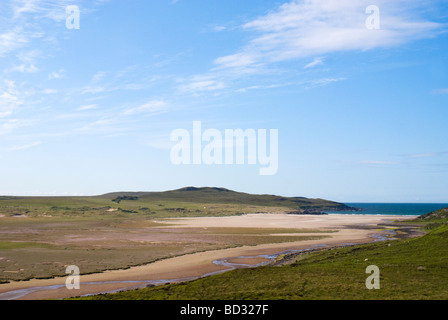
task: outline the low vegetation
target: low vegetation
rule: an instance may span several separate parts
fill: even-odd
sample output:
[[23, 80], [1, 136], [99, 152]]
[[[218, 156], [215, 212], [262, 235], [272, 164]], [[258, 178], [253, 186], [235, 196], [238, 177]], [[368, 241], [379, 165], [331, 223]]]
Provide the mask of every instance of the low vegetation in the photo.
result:
[[88, 197], [22, 197], [0, 196], [0, 283], [16, 280], [22, 281], [37, 278], [48, 278], [65, 275], [66, 265], [78, 264], [84, 274], [124, 268], [145, 264], [169, 257], [201, 251], [239, 246], [315, 239], [326, 237], [326, 235], [311, 236], [300, 230], [290, 231], [299, 235], [278, 235], [279, 231], [272, 230], [211, 228], [205, 231], [191, 228], [171, 230], [164, 224], [158, 224], [156, 220], [166, 218], [179, 217], [226, 216], [265, 212], [275, 213], [300, 211], [310, 207], [321, 209], [347, 206], [337, 203], [320, 199], [290, 198], [268, 195], [252, 195], [219, 188], [195, 188], [191, 187], [165, 192], [146, 192], [128, 193], [124, 192]]
[[127, 218], [113, 216], [33, 218], [20, 219], [12, 217], [4, 217], [0, 226], [0, 283], [16, 280], [25, 280], [66, 276], [65, 270], [67, 266], [75, 264], [82, 270], [82, 274], [101, 272], [106, 270], [121, 269], [145, 264], [166, 258], [201, 251], [251, 245], [321, 239], [329, 236], [329, 231], [275, 228], [228, 228], [224, 227], [210, 228], [172, 228], [167, 224], [130, 214]]
[[[311, 300], [315, 299], [374, 300], [422, 300], [426, 299], [439, 300], [448, 300], [448, 219], [446, 215], [447, 209], [443, 209], [422, 217], [414, 221], [427, 226], [432, 226], [425, 235], [416, 238], [387, 241], [336, 249], [324, 250], [315, 253], [298, 255], [287, 265], [279, 267], [271, 266], [236, 270], [218, 275], [184, 283], [166, 285], [131, 291], [89, 297], [84, 299], [105, 300], [203, 300], [219, 300], [223, 299], [236, 300], [269, 300], [276, 299]], [[380, 270], [380, 290], [368, 290], [365, 284], [367, 276], [366, 269], [370, 265], [377, 265]]]
[[310, 199], [299, 197], [284, 197], [272, 195], [255, 195], [237, 192], [222, 188], [197, 188], [189, 187], [177, 190], [162, 192], [130, 192], [112, 193], [99, 196], [85, 197], [0, 197], [0, 215], [7, 217], [79, 217], [106, 216], [129, 217], [130, 215], [151, 218], [186, 217], [221, 216], [230, 216], [254, 213], [294, 213], [298, 214], [309, 211], [336, 210], [356, 210], [343, 204], [320, 199]]

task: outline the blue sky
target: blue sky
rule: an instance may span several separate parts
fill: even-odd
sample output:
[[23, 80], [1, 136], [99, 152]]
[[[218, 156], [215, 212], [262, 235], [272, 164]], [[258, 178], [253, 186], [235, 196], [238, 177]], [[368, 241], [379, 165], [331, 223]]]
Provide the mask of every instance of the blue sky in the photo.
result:
[[[218, 186], [246, 192], [322, 198], [344, 202], [448, 202], [448, 5], [445, 1], [299, 0], [290, 1], [246, 0], [134, 0], [130, 1], [112, 0], [3, 0], [0, 7], [0, 195], [92, 195], [115, 191], [153, 191], [174, 189], [186, 186]], [[204, 129], [279, 129], [279, 170], [275, 176], [260, 176], [256, 165], [173, 165], [170, 160], [170, 132], [179, 128], [192, 130], [193, 121], [201, 121]], [[66, 29], [66, 8], [71, 4], [80, 8], [80, 29]], [[366, 7], [374, 4], [380, 11], [380, 29], [366, 29]]]

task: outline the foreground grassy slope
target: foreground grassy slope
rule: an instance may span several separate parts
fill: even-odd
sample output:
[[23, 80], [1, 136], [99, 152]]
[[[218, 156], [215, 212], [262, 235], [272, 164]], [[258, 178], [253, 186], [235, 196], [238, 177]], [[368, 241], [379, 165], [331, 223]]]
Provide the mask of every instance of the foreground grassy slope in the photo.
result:
[[271, 195], [255, 195], [237, 192], [221, 188], [197, 188], [190, 187], [177, 190], [162, 192], [128, 192], [112, 193], [100, 196], [80, 197], [0, 197], [0, 215], [9, 216], [25, 215], [30, 216], [68, 216], [119, 215], [123, 216], [136, 215], [148, 217], [181, 217], [204, 216], [220, 216], [264, 212], [301, 212], [305, 210], [350, 210], [351, 208], [343, 204], [320, 199], [310, 199], [299, 197], [286, 197]]
[[[430, 231], [425, 235], [418, 238], [390, 241], [323, 251], [306, 255], [298, 256], [294, 263], [280, 267], [262, 267], [254, 269], [242, 269], [194, 281], [120, 293], [95, 296], [88, 299], [102, 299], [165, 300], [174, 299], [178, 300], [225, 299], [303, 299], [307, 300], [318, 299], [391, 299], [395, 300], [406, 299], [437, 299], [444, 300], [448, 299], [448, 220], [443, 214], [448, 209], [443, 209], [417, 220], [422, 223], [428, 224]], [[365, 281], [368, 276], [365, 272], [368, 265], [375, 265], [379, 267], [381, 276], [381, 290], [366, 290]], [[435, 225], [431, 220], [437, 220], [439, 224]]]

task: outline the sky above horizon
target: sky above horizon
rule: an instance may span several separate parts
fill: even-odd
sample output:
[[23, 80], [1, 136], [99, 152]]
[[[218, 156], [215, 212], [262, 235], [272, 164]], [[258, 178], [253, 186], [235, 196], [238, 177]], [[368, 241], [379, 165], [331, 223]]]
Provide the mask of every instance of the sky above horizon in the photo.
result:
[[[3, 0], [0, 6], [0, 195], [94, 195], [118, 191], [162, 191], [191, 186], [222, 187], [243, 192], [322, 198], [342, 202], [411, 202], [448, 203], [448, 5], [446, 1], [386, 0], [295, 0], [291, 1], [251, 0], [156, 0], [94, 0]], [[171, 133], [178, 128], [193, 131], [193, 121], [200, 121], [203, 128], [223, 132], [227, 129], [274, 129], [279, 131], [278, 173], [268, 176], [259, 175], [259, 165], [175, 165], [170, 161]], [[65, 9], [71, 5], [79, 6], [80, 29], [66, 27], [72, 16]], [[367, 28], [366, 23], [372, 12], [365, 10], [370, 4], [379, 8], [378, 28]]]

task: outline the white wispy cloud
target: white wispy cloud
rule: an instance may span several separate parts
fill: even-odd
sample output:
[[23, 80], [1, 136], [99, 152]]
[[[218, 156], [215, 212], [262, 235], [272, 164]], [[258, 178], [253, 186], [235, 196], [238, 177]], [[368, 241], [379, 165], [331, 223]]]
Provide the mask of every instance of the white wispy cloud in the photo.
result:
[[55, 89], [52, 89], [48, 88], [46, 89], [41, 90], [37, 93], [46, 94], [55, 94], [59, 92]]
[[70, 0], [12, 0], [11, 5], [15, 19], [27, 14], [32, 14], [39, 17], [44, 18], [51, 19], [57, 22], [65, 20], [67, 16], [66, 13], [65, 8], [70, 5], [75, 4]]
[[28, 120], [20, 119], [9, 119], [2, 121], [0, 124], [0, 135], [4, 135], [9, 134], [13, 132], [13, 130], [29, 125], [29, 121]]
[[291, 83], [283, 83], [285, 84], [280, 84], [262, 85], [256, 85], [238, 89], [234, 92], [246, 92], [252, 90], [263, 90], [276, 88], [283, 87], [291, 85]]
[[34, 147], [38, 146], [42, 143], [39, 141], [29, 144], [15, 146], [11, 148], [10, 147], [10, 151], [19, 151], [28, 149]]
[[328, 85], [329, 84], [346, 80], [348, 79], [341, 77], [337, 78], [324, 78], [313, 80], [308, 81], [307, 83], [308, 83], [307, 87], [310, 88]]
[[415, 158], [422, 158], [435, 157], [439, 154], [435, 153], [422, 153], [420, 154], [414, 154], [410, 155], [410, 157]]
[[48, 79], [51, 80], [55, 79], [59, 79], [63, 77], [64, 77], [65, 71], [64, 69], [60, 69], [60, 70], [53, 72], [52, 72], [48, 75]]
[[92, 104], [88, 105], [85, 105], [80, 107], [75, 110], [77, 111], [84, 111], [96, 109], [98, 108], [98, 105], [96, 104]]
[[21, 64], [21, 65], [13, 67], [6, 71], [10, 72], [14, 72], [29, 73], [34, 73], [39, 71], [39, 69], [33, 64]]
[[[42, 22], [46, 20], [48, 21], [59, 22], [66, 19], [65, 7], [74, 2], [70, 0], [10, 0], [2, 3], [2, 8], [3, 14], [0, 35], [0, 57], [4, 57], [11, 53], [28, 46], [32, 43], [34, 39], [42, 39], [48, 34], [49, 28], [45, 29]], [[50, 29], [54, 32], [61, 29]]]
[[441, 89], [433, 90], [432, 93], [435, 94], [448, 94], [448, 88], [443, 88], [445, 89]]
[[119, 121], [117, 118], [107, 117], [106, 116], [92, 122], [86, 124], [74, 130], [76, 133], [87, 134], [113, 134], [121, 132], [124, 129], [119, 125]]
[[88, 87], [83, 88], [81, 93], [84, 94], [94, 94], [101, 93], [107, 90], [103, 87], [87, 86]]
[[[338, 1], [318, 0], [291, 0], [254, 19], [250, 20], [236, 28], [227, 29], [219, 27], [216, 31], [236, 32], [246, 32], [248, 40], [231, 54], [219, 56], [213, 60], [214, 66], [209, 71], [184, 80], [179, 87], [180, 91], [193, 94], [210, 93], [230, 88], [244, 78], [270, 74], [278, 76], [287, 71], [282, 63], [298, 60], [303, 62], [305, 71], [324, 64], [325, 56], [343, 51], [359, 52], [382, 48], [392, 48], [419, 39], [432, 37], [443, 31], [444, 25], [426, 20], [420, 16], [419, 10], [423, 5], [416, 0], [376, 1], [376, 5], [380, 8], [381, 26], [379, 30], [367, 29], [366, 22], [369, 16], [365, 9], [372, 3], [367, 0], [342, 0]], [[309, 88], [322, 86], [346, 80], [346, 78], [332, 75], [325, 78], [314, 80], [301, 80], [302, 84]], [[237, 91], [242, 92], [264, 86], [255, 83]]]
[[15, 55], [20, 62], [12, 67], [6, 70], [6, 72], [13, 72], [30, 73], [34, 73], [39, 71], [39, 68], [35, 66], [37, 59], [43, 54], [39, 51], [41, 50], [33, 49], [32, 50], [28, 50], [20, 51]]
[[106, 72], [102, 71], [100, 71], [93, 75], [92, 80], [93, 84], [94, 83], [101, 81], [106, 75]]
[[226, 30], [229, 29], [225, 26], [215, 26], [211, 29], [213, 29], [213, 31], [217, 32], [221, 32]]
[[388, 161], [370, 160], [363, 160], [356, 163], [363, 165], [395, 165], [400, 164], [400, 162], [392, 161]]
[[187, 84], [180, 85], [180, 91], [185, 92], [192, 93], [196, 93], [214, 91], [220, 90], [226, 88], [226, 85], [224, 81], [218, 79], [213, 75], [204, 75], [200, 76], [195, 76], [190, 78]]
[[323, 65], [324, 62], [322, 61], [325, 60], [321, 57], [317, 57], [319, 58], [316, 58], [311, 62], [305, 65], [304, 68], [304, 69], [308, 69], [313, 68], [319, 65]]
[[[38, 47], [36, 40], [42, 44], [51, 39], [51, 44], [52, 48], [58, 45], [58, 36], [64, 31], [64, 27], [59, 27], [55, 28], [55, 25], [60, 25], [67, 17], [66, 7], [70, 5], [77, 5], [81, 8], [83, 15], [89, 14], [94, 11], [97, 6], [106, 1], [94, 1], [80, 0], [76, 1], [70, 0], [2, 0], [0, 7], [0, 58], [7, 57], [17, 53], [17, 59], [24, 61], [20, 56], [25, 56], [30, 53], [35, 54], [34, 48]], [[35, 69], [31, 67], [31, 63], [39, 70], [39, 66], [28, 61], [28, 67], [18, 65], [18, 71], [23, 70], [27, 72]]]
[[167, 103], [164, 101], [159, 100], [155, 101], [151, 101], [147, 103], [143, 104], [139, 106], [127, 109], [122, 113], [125, 115], [134, 115], [143, 113], [158, 114], [166, 111]]
[[[41, 79], [53, 80], [63, 78], [65, 70], [61, 69], [52, 72], [46, 71], [42, 64], [43, 60], [48, 59], [53, 53], [46, 49], [57, 50], [59, 45], [60, 34], [65, 31], [64, 25], [60, 23], [67, 18], [66, 7], [74, 4], [72, 0], [6, 0], [1, 2], [0, 7], [0, 59], [2, 59], [2, 70], [4, 75], [18, 79], [24, 78], [16, 73], [34, 73], [38, 75], [44, 72]], [[55, 89], [43, 88], [44, 84], [36, 84], [31, 81], [24, 81], [0, 80], [0, 118], [12, 117], [24, 106], [44, 104], [49, 105], [49, 101], [45, 96], [58, 93]], [[83, 14], [88, 14], [100, 1], [90, 2], [79, 0], [76, 4], [83, 8]], [[15, 122], [4, 122], [1, 129], [2, 135], [19, 127]], [[28, 114], [23, 117], [28, 117], [31, 122], [36, 115]], [[92, 88], [85, 88], [86, 93], [96, 91]]]
[[16, 50], [25, 46], [30, 40], [26, 37], [24, 33], [20, 27], [16, 27], [11, 30], [7, 30], [0, 34], [0, 58], [6, 56], [10, 53]]
[[448, 154], [448, 152], [429, 152], [425, 153], [417, 153], [405, 155], [408, 157], [413, 158], [429, 158], [436, 157]]
[[[397, 46], [410, 41], [433, 36], [443, 25], [420, 18], [416, 9], [416, 1], [406, 1], [402, 0], [392, 1], [379, 0], [375, 2], [381, 9], [381, 30], [370, 30], [366, 28], [365, 22], [367, 18], [366, 9], [371, 1], [347, 0], [336, 1], [318, 0], [294, 0], [280, 6], [269, 13], [244, 24], [241, 29], [253, 33], [254, 37], [236, 53], [218, 58], [214, 61], [218, 67], [231, 68], [249, 66], [256, 64], [266, 64], [293, 59], [304, 58], [336, 52], [345, 51], [360, 51]], [[413, 10], [407, 10], [410, 6]]]
[[23, 100], [21, 99], [19, 90], [16, 87], [15, 81], [8, 80], [4, 80], [2, 86], [0, 86], [0, 118], [4, 118], [12, 114], [19, 106], [23, 104]]
[[229, 68], [233, 68], [246, 67], [254, 64], [258, 61], [261, 60], [260, 54], [256, 52], [240, 52], [234, 54], [217, 58], [214, 62], [217, 65], [221, 67]]

